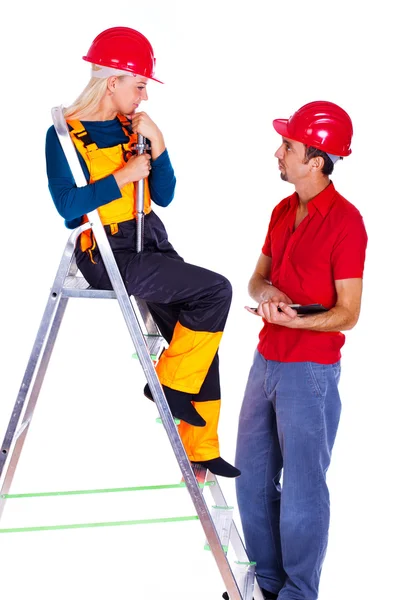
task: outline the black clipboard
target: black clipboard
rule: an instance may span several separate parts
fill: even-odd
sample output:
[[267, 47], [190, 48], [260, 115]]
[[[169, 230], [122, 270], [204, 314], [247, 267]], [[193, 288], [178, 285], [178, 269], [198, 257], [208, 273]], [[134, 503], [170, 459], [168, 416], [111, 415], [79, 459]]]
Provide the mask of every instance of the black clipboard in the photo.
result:
[[330, 309], [328, 309], [322, 305], [317, 303], [313, 304], [303, 305], [298, 304], [294, 304], [288, 305], [292, 308], [297, 311], [298, 314], [304, 315], [311, 314], [315, 314], [328, 311]]

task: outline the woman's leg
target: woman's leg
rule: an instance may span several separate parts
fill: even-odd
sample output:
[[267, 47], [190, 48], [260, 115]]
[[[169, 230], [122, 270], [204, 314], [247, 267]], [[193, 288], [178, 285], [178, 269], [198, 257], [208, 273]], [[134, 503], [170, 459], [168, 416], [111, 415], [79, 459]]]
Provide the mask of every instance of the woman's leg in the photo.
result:
[[[231, 285], [222, 275], [184, 262], [168, 241], [164, 227], [156, 215], [151, 213], [146, 219], [144, 252], [137, 254], [134, 250], [135, 222], [122, 223], [116, 235], [108, 237], [129, 294], [145, 299], [161, 332], [170, 345], [161, 357], [157, 371], [171, 409], [178, 416], [197, 426], [203, 426], [208, 417], [210, 424], [202, 432], [182, 422], [180, 427], [189, 455], [194, 460], [212, 461], [219, 460], [218, 464], [206, 464], [210, 469], [221, 470], [223, 475], [238, 476], [239, 470], [227, 473], [228, 464], [219, 457], [217, 429], [220, 405], [220, 389], [217, 351], [231, 303]], [[98, 251], [94, 253], [96, 264], [91, 263], [88, 256], [77, 252], [78, 266], [93, 287], [111, 288]]]
[[223, 276], [203, 268], [180, 261], [158, 252], [144, 252], [134, 256], [127, 266], [125, 272], [125, 281], [128, 292], [152, 304], [168, 304], [176, 313], [177, 319], [168, 348], [163, 354], [157, 366], [157, 372], [162, 384], [176, 390], [190, 394], [199, 394], [219, 346], [231, 303], [231, 286], [228, 280]]
[[[206, 426], [202, 428], [195, 427], [182, 420], [178, 426], [178, 430], [189, 459], [193, 462], [202, 463], [214, 473], [234, 478], [240, 474], [238, 470], [220, 457], [220, 452], [218, 434], [218, 426], [221, 400], [219, 372], [219, 361], [217, 352], [212, 362], [199, 393], [193, 397], [193, 405], [206, 422]], [[174, 329], [179, 317], [180, 310], [177, 305], [171, 305], [148, 303], [148, 307], [164, 338], [169, 344], [173, 335]]]

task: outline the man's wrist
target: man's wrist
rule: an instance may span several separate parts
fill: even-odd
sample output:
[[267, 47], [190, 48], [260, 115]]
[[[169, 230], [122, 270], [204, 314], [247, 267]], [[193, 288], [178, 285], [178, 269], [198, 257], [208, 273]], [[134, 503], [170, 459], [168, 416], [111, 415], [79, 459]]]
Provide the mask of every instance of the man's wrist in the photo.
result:
[[266, 280], [265, 281], [268, 286], [261, 292], [260, 297], [260, 302], [265, 302], [269, 300], [271, 296], [271, 290], [272, 284], [270, 281]]

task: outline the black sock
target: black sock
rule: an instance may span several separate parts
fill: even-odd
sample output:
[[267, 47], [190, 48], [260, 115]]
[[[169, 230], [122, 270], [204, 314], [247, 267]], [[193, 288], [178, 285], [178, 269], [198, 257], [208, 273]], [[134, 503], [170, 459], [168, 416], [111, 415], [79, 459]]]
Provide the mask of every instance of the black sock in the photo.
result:
[[[164, 393], [172, 414], [176, 418], [180, 419], [194, 426], [202, 427], [206, 426], [206, 422], [196, 410], [191, 401], [192, 395], [188, 393], [173, 389], [163, 385]], [[151, 400], [154, 401], [148, 384], [146, 384], [143, 391], [145, 396]]]
[[226, 477], [238, 477], [241, 473], [241, 471], [226, 461], [221, 457], [216, 458], [205, 461], [195, 461], [207, 469], [214, 474]]

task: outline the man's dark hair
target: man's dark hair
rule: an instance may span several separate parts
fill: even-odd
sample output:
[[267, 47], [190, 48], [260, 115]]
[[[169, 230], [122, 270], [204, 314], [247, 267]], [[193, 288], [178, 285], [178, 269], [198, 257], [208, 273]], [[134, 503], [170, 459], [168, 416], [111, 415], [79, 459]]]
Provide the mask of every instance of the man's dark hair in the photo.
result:
[[305, 163], [308, 163], [312, 158], [320, 156], [324, 159], [324, 165], [321, 172], [325, 175], [330, 175], [333, 171], [334, 167], [334, 163], [332, 161], [326, 153], [312, 146], [305, 146]]

